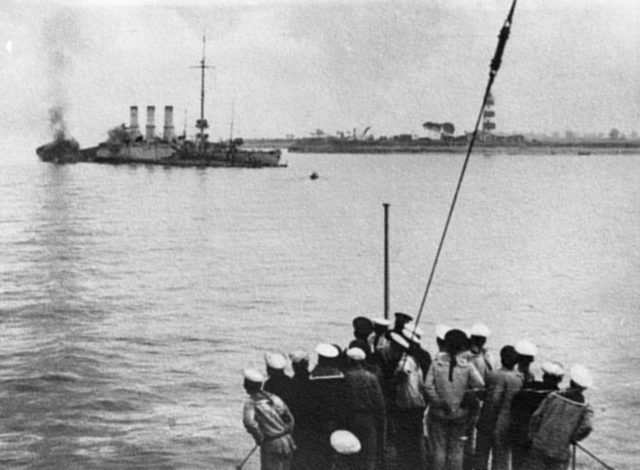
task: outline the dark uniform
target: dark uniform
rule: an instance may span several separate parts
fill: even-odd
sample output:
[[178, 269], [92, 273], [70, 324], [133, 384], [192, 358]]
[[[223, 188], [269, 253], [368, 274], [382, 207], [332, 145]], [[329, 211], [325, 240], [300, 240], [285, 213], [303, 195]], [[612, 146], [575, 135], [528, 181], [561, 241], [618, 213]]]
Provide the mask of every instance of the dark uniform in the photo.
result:
[[336, 365], [336, 359], [319, 356], [318, 363], [309, 376], [309, 417], [311, 446], [308, 450], [310, 459], [305, 467], [310, 470], [327, 470], [331, 467], [333, 454], [330, 444], [330, 437], [332, 432], [339, 429], [346, 429], [352, 408], [349, 400], [350, 396], [344, 375]]
[[532, 382], [516, 394], [512, 400], [511, 409], [511, 423], [509, 433], [512, 440], [512, 466], [513, 470], [524, 470], [530, 448], [530, 442], [528, 436], [529, 425], [531, 417], [550, 392], [558, 390], [557, 384], [554, 388], [549, 384], [541, 382]]
[[353, 406], [348, 428], [359, 440], [362, 446], [353, 470], [374, 470], [377, 464], [381, 464], [384, 460], [385, 407], [380, 385], [375, 375], [360, 366], [356, 366], [345, 373], [345, 379], [351, 394], [350, 400]]

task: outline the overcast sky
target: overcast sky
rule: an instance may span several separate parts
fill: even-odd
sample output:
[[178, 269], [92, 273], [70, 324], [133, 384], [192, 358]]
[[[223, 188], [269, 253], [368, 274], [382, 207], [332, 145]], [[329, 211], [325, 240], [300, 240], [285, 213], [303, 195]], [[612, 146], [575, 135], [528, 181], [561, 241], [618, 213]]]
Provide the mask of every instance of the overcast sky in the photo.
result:
[[[423, 121], [454, 122], [458, 134], [473, 127], [488, 75], [488, 67], [511, 0], [299, 1], [52, 1], [4, 1], [0, 7], [0, 75], [3, 87], [0, 105], [3, 133], [43, 141], [48, 139], [48, 108], [62, 105], [69, 132], [85, 146], [104, 140], [108, 128], [129, 120], [129, 106], [139, 105], [141, 125], [145, 124], [144, 107], [155, 104], [157, 124], [161, 127], [164, 104], [174, 105], [176, 129], [181, 133], [186, 119], [191, 134], [199, 111], [200, 71], [190, 68], [201, 60], [203, 30], [207, 38], [206, 61], [215, 68], [207, 73], [205, 112], [215, 137], [228, 137], [235, 106], [234, 135], [248, 137], [306, 136], [319, 127], [329, 133], [369, 127], [375, 136], [420, 131]], [[494, 89], [498, 132], [607, 132], [614, 126], [627, 134], [640, 130], [640, 2], [636, 0], [519, 0], [512, 32]]]

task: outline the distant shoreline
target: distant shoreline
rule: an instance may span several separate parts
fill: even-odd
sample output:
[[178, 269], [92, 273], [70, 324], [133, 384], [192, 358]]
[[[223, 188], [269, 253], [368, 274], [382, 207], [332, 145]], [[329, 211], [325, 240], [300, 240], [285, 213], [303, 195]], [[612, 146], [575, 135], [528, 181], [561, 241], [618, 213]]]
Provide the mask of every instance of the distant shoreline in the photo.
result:
[[[468, 146], [465, 142], [452, 144], [416, 140], [404, 142], [398, 141], [362, 141], [327, 139], [247, 139], [243, 142], [245, 147], [256, 148], [279, 148], [288, 149], [288, 153], [315, 153], [360, 154], [411, 153], [450, 153], [455, 154], [466, 153]], [[538, 141], [514, 144], [477, 142], [474, 146], [474, 153], [492, 154], [576, 154], [580, 155], [599, 154], [640, 154], [640, 141], [567, 142], [545, 142]]]

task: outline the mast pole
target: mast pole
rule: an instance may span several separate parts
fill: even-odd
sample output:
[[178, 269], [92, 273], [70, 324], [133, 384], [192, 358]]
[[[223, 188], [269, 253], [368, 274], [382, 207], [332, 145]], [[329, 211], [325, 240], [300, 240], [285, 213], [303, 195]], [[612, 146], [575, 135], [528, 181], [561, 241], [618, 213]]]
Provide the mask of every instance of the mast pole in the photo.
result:
[[214, 67], [206, 66], [206, 37], [203, 33], [203, 47], [202, 58], [199, 65], [190, 67], [193, 68], [197, 68], [201, 69], [200, 112], [200, 117], [197, 121], [196, 126], [199, 130], [198, 139], [198, 147], [201, 152], [204, 148], [204, 131], [208, 128], [208, 124], [204, 117], [205, 86], [205, 69]]
[[389, 318], [389, 254], [388, 233], [389, 203], [383, 203], [384, 209], [384, 318], [387, 319]]
[[[201, 89], [200, 112], [200, 119], [202, 124], [204, 121], [204, 110], [205, 88], [204, 84], [205, 82], [205, 70], [206, 66], [205, 62], [206, 52], [206, 37], [203, 33], [203, 53], [201, 63]], [[201, 133], [200, 137], [202, 142], [203, 136], [203, 132], [204, 126], [201, 126]]]
[[415, 322], [414, 333], [421, 318], [439, 259], [453, 214], [473, 148], [480, 124], [481, 119], [490, 94], [493, 83], [500, 67], [503, 54], [510, 32], [517, 0], [512, 0], [511, 8], [498, 36], [499, 39], [494, 56], [491, 62], [489, 76], [484, 95], [473, 133], [471, 137], [453, 197], [431, 269]]

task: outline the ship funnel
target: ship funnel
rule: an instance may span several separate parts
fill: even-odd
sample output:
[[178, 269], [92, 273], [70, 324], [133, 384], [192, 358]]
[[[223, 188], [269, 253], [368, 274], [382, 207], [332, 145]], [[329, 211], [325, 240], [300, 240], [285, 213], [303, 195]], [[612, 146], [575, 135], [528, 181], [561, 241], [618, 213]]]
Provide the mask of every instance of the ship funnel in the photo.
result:
[[131, 106], [130, 109], [130, 131], [131, 135], [135, 136], [139, 135], [138, 112], [138, 107], [136, 106]]
[[173, 140], [175, 137], [173, 122], [173, 106], [165, 106], [164, 115], [165, 119], [163, 136], [164, 140], [169, 141]]
[[155, 106], [147, 106], [147, 115], [146, 136], [146, 140], [149, 141], [153, 140], [155, 137]]

